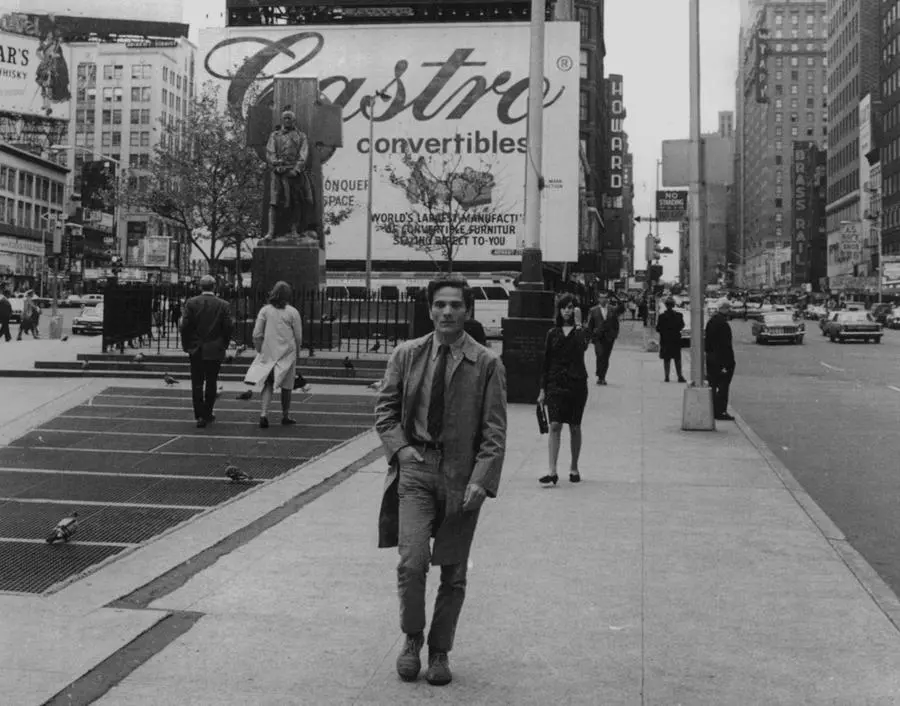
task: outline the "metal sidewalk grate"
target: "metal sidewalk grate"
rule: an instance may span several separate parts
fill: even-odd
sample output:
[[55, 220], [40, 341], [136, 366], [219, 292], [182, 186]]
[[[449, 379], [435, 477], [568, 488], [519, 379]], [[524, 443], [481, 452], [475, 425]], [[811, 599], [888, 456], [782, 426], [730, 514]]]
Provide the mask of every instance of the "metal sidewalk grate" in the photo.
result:
[[42, 593], [57, 584], [122, 551], [123, 547], [104, 545], [82, 545], [74, 543], [52, 546], [18, 542], [0, 541], [0, 591], [31, 593]]

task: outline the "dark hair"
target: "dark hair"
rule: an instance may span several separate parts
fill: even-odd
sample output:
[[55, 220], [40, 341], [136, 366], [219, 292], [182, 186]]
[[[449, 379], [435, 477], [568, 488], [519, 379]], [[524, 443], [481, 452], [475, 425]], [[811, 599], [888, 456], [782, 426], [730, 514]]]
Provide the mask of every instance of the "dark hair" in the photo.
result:
[[568, 293], [563, 295], [557, 300], [556, 307], [555, 326], [560, 327], [564, 326], [564, 321], [560, 312], [564, 308], [571, 304], [577, 308], [578, 304], [576, 297]]
[[440, 289], [444, 287], [449, 287], [461, 290], [466, 309], [470, 309], [474, 301], [474, 297], [471, 288], [465, 279], [457, 277], [446, 277], [430, 281], [427, 288], [427, 299], [430, 308], [433, 305], [435, 293]]
[[286, 282], [282, 281], [278, 281], [273, 287], [269, 296], [269, 303], [275, 307], [280, 309], [284, 309], [291, 299], [292, 293], [290, 285]]

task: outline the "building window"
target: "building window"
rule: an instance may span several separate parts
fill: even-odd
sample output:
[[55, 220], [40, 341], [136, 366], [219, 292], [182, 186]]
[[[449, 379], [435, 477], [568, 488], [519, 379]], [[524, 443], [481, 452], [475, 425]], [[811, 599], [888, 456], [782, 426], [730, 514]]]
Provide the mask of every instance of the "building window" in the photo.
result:
[[122, 109], [114, 109], [113, 112], [113, 125], [121, 125], [122, 121]]
[[806, 79], [811, 82], [815, 80], [815, 72], [812, 70], [807, 70], [806, 75]]
[[[140, 87], [131, 87], [131, 102], [141, 102], [141, 91]], [[138, 67], [132, 67], [135, 68], [140, 68]]]
[[113, 65], [109, 64], [103, 65], [103, 80], [113, 80]]
[[775, 196], [778, 197], [782, 197], [783, 195], [783, 185], [780, 184], [775, 186]]
[[151, 98], [151, 91], [152, 91], [151, 87], [141, 87], [141, 98], [142, 102], [150, 102]]
[[123, 65], [114, 65], [114, 77], [113, 75], [114, 80], [119, 81], [123, 80], [123, 69], [124, 69]]
[[130, 131], [130, 139], [129, 143], [131, 147], [138, 147], [140, 144], [140, 131]]
[[775, 183], [780, 185], [783, 181], [783, 170], [778, 168], [775, 172]]
[[[580, 37], [582, 41], [590, 41], [592, 37], [591, 26], [591, 10], [588, 8], [578, 8], [577, 12], [580, 25]], [[163, 82], [167, 80], [167, 70], [164, 66]]]
[[790, 88], [790, 92], [793, 96], [799, 92], [799, 88], [797, 84], [792, 84]]
[[114, 98], [114, 102], [121, 103], [123, 100], [123, 90], [120, 86], [113, 89]]
[[103, 132], [101, 136], [101, 145], [104, 147], [111, 147], [112, 133], [110, 132]]
[[775, 122], [779, 123], [782, 122], [783, 118], [783, 113], [781, 112], [776, 112], [775, 115]]
[[103, 88], [103, 102], [112, 102], [112, 98], [113, 94], [112, 88]]
[[775, 158], [775, 164], [777, 165], [781, 165], [783, 160], [782, 156], [780, 155], [776, 155]]
[[776, 70], [775, 73], [775, 80], [779, 81], [783, 80], [783, 71], [781, 70]]
[[781, 109], [783, 104], [783, 100], [781, 98], [777, 98], [776, 100], [775, 98], [775, 108], [777, 109]]
[[778, 208], [782, 208], [783, 206], [783, 199], [781, 198], [775, 198], [775, 207]]
[[813, 57], [808, 57], [807, 60], [807, 66], [810, 67], [814, 67], [815, 65], [815, 58]]
[[792, 126], [791, 131], [792, 138], [793, 137], [797, 137], [799, 134], [799, 128], [796, 126]]
[[783, 223], [783, 214], [780, 212], [775, 214], [775, 222], [779, 224]]
[[150, 159], [150, 155], [147, 153], [143, 153], [139, 155], [139, 165], [141, 168], [145, 168], [149, 167]]
[[141, 124], [145, 125], [149, 125], [150, 121], [150, 109], [141, 109], [140, 114], [141, 112]]
[[162, 76], [163, 74], [163, 82], [166, 82], [168, 79], [168, 67], [164, 66], [163, 69]]
[[784, 19], [783, 14], [779, 13], [775, 15], [775, 22], [776, 26], [781, 26], [783, 25], [783, 21]]
[[808, 98], [806, 102], [806, 107], [809, 108], [814, 108], [814, 99], [812, 98]]
[[145, 147], [150, 146], [150, 134], [147, 130], [140, 133], [140, 146]]
[[142, 68], [140, 64], [131, 64], [131, 79], [141, 79]]
[[106, 109], [102, 111], [102, 125], [110, 125], [112, 121], [112, 110]]
[[580, 121], [585, 122], [589, 121], [590, 118], [589, 103], [590, 94], [586, 91], [580, 91]]
[[122, 142], [121, 137], [122, 133], [118, 131], [112, 132], [112, 146], [116, 147], [120, 147]]
[[783, 133], [783, 129], [782, 126], [778, 125], [776, 126], [775, 127], [775, 136], [777, 137], [781, 137]]
[[795, 56], [793, 56], [790, 61], [790, 65], [793, 67], [798, 67], [799, 65], [799, 58]]
[[162, 90], [162, 103], [164, 106], [168, 104], [168, 91], [165, 87]]
[[814, 127], [807, 127], [806, 130], [806, 134], [809, 138], [810, 137], [814, 136]]
[[790, 118], [792, 123], [797, 123], [799, 119], [799, 117], [798, 113], [794, 112], [792, 112]]
[[779, 84], [778, 83], [775, 87], [775, 95], [778, 96], [782, 96], [783, 94], [783, 85]]
[[589, 79], [589, 52], [585, 49], [580, 49], [580, 78], [585, 80]]
[[783, 67], [783, 57], [778, 55], [775, 59], [775, 66], [779, 68]]

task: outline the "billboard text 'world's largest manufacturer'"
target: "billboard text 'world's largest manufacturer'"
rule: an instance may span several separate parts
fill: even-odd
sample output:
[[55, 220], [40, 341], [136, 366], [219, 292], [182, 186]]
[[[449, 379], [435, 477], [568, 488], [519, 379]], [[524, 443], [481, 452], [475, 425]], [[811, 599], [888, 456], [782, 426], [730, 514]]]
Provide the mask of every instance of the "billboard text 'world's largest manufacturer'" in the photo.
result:
[[[444, 238], [459, 244], [456, 260], [473, 261], [509, 260], [492, 253], [519, 249], [524, 233], [524, 181], [527, 156], [526, 127], [528, 87], [528, 25], [494, 25], [331, 27], [299, 32], [293, 27], [211, 29], [200, 32], [204, 75], [198, 76], [199, 84], [208, 79], [224, 84], [224, 99], [246, 111], [250, 97], [269, 85], [276, 76], [316, 77], [327, 99], [343, 108], [343, 145], [323, 166], [325, 209], [339, 209], [346, 215], [329, 233], [327, 253], [329, 260], [363, 260], [365, 253], [366, 209], [369, 151], [375, 153], [373, 260], [419, 260]], [[579, 76], [572, 59], [580, 48], [578, 23], [556, 22], [547, 24], [545, 64], [543, 178], [555, 187], [542, 190], [542, 246], [546, 261], [577, 260]], [[386, 86], [389, 100], [376, 105], [374, 139], [369, 141], [367, 95]]]

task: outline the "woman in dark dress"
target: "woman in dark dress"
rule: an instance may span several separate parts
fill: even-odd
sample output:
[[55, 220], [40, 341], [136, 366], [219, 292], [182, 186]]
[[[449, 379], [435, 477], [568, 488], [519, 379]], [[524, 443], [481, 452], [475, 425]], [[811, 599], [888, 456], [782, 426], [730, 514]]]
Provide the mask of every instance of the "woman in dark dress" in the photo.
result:
[[557, 304], [556, 324], [547, 334], [543, 367], [538, 404], [546, 404], [550, 428], [549, 435], [549, 460], [550, 472], [538, 480], [543, 485], [558, 483], [557, 464], [561, 441], [562, 424], [568, 424], [570, 429], [571, 452], [570, 481], [576, 483], [581, 480], [578, 464], [582, 441], [581, 422], [588, 395], [587, 374], [584, 358], [589, 342], [587, 332], [575, 322], [576, 299], [568, 294], [561, 297]]

